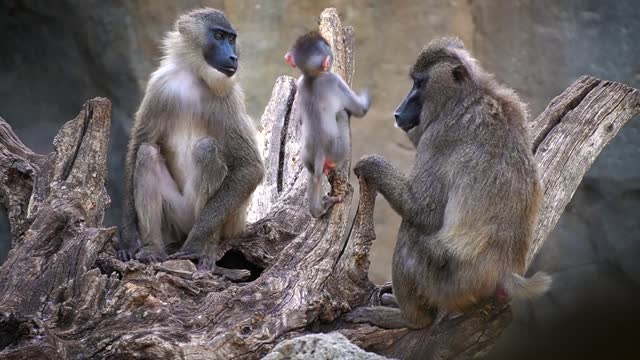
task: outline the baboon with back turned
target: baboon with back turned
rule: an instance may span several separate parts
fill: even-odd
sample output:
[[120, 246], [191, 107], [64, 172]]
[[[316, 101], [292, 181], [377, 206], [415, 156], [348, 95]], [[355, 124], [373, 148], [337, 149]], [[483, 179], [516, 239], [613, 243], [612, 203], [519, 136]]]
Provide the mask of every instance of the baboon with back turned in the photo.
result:
[[526, 108], [514, 91], [498, 83], [479, 66], [457, 38], [443, 38], [431, 42], [422, 50], [410, 72], [414, 87], [395, 112], [396, 126], [405, 131], [416, 148], [415, 166], [407, 177], [383, 158], [375, 155], [362, 158], [354, 168], [355, 174], [383, 195], [402, 219], [393, 257], [392, 276], [393, 291], [400, 309], [379, 307], [358, 309], [346, 316], [349, 320], [359, 322], [367, 321], [383, 327], [425, 327], [449, 314], [462, 312], [482, 299], [494, 296], [503, 301], [513, 297], [532, 297], [547, 291], [551, 278], [540, 272], [528, 279], [524, 278], [527, 257], [539, 211], [542, 193], [536, 166], [532, 153], [526, 118]]

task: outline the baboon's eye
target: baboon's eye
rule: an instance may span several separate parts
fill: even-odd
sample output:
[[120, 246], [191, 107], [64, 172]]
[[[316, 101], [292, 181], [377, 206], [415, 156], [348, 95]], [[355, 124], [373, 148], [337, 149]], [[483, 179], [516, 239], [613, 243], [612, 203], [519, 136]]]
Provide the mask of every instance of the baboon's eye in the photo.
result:
[[230, 43], [230, 44], [234, 44], [236, 39], [236, 36], [232, 35], [230, 35], [229, 34], [228, 39]]
[[215, 34], [215, 38], [218, 40], [222, 40], [223, 39], [223, 35], [222, 32], [216, 32]]
[[421, 88], [427, 84], [429, 77], [428, 75], [421, 75], [421, 76], [414, 78], [415, 84], [416, 87]]

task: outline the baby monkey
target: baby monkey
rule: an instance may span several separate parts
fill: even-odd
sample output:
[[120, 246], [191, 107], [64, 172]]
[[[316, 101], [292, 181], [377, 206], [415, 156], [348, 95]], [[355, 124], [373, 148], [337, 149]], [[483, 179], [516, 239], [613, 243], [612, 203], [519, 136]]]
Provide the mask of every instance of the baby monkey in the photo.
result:
[[291, 50], [285, 56], [285, 60], [290, 66], [299, 68], [302, 74], [297, 83], [299, 103], [302, 117], [304, 146], [301, 153], [304, 165], [312, 175], [308, 190], [308, 198], [311, 216], [320, 218], [334, 204], [343, 201], [343, 194], [326, 195], [322, 193], [322, 175], [327, 175], [344, 161], [349, 151], [349, 116], [364, 117], [370, 106], [371, 98], [366, 90], [356, 95], [338, 74], [329, 72], [332, 64], [333, 54], [329, 44], [316, 30], [298, 37]]

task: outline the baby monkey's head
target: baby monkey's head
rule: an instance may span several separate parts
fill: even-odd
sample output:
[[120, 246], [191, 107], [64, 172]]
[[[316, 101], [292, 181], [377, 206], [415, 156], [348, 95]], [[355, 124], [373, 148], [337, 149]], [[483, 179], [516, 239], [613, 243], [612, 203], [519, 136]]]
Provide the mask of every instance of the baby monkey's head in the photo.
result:
[[289, 52], [285, 56], [285, 60], [290, 66], [299, 68], [304, 76], [315, 77], [324, 71], [328, 71], [331, 67], [333, 56], [329, 43], [315, 30], [303, 35], [298, 38]]

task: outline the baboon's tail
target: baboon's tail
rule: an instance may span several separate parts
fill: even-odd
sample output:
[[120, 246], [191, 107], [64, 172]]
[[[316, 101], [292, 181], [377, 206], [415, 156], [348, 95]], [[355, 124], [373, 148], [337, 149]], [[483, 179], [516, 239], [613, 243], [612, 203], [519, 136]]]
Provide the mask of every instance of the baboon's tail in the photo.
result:
[[545, 293], [550, 287], [552, 282], [552, 278], [544, 272], [538, 272], [530, 278], [525, 278], [517, 274], [513, 273], [509, 276], [508, 276], [503, 285], [508, 295], [514, 298], [525, 298], [532, 299]]

